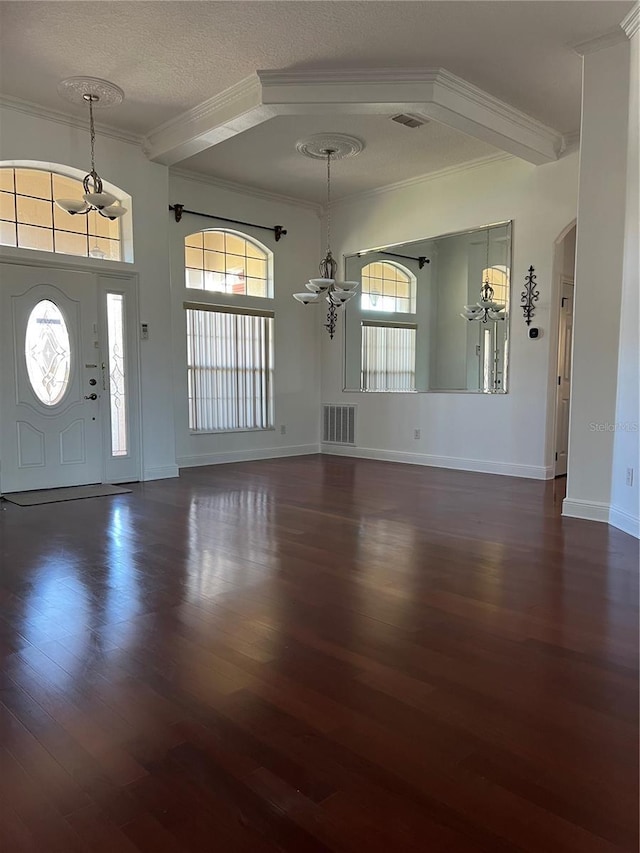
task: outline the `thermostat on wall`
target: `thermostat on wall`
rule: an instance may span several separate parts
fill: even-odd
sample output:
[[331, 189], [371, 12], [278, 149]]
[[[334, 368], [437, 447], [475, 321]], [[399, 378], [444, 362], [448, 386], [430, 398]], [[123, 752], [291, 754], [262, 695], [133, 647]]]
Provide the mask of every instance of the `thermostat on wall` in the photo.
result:
[[146, 323], [141, 323], [140, 326], [140, 336], [141, 340], [148, 340], [149, 338], [149, 333], [148, 324]]

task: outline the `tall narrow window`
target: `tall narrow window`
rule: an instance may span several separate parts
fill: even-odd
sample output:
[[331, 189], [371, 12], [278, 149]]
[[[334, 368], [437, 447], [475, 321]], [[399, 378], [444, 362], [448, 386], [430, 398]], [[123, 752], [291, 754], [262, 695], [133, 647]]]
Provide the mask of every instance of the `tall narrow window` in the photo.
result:
[[0, 245], [94, 258], [113, 260], [121, 260], [121, 243], [120, 220], [110, 220], [99, 215], [95, 210], [85, 215], [72, 215], [58, 207], [54, 202], [55, 197], [82, 197], [84, 189], [80, 180], [46, 170], [0, 166]]
[[361, 389], [367, 391], [387, 391], [392, 392], [415, 391], [416, 387], [415, 367], [416, 355], [416, 325], [378, 324], [362, 322], [362, 364]]
[[109, 378], [110, 419], [111, 431], [111, 450], [112, 456], [126, 456], [128, 451], [126, 372], [124, 332], [124, 295], [120, 293], [107, 293], [108, 372]]
[[229, 431], [251, 429], [268, 429], [273, 427], [273, 312], [185, 303], [187, 327], [187, 351], [189, 418], [189, 428], [196, 432]]

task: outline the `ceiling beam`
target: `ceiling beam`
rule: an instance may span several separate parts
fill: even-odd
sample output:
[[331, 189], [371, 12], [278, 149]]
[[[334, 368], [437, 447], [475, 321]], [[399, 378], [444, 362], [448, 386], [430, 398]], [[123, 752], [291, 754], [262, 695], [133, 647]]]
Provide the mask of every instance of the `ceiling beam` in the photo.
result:
[[377, 69], [352, 71], [259, 72], [154, 130], [145, 138], [144, 147], [148, 158], [171, 166], [278, 115], [388, 115], [405, 111], [433, 120], [485, 142], [536, 165], [554, 161], [565, 148], [565, 141], [560, 133], [444, 69]]

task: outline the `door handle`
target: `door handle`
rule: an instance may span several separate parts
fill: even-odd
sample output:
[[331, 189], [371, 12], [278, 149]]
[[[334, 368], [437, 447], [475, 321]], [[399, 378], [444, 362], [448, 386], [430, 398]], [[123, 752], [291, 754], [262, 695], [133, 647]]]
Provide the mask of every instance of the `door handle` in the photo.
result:
[[95, 400], [99, 397], [98, 396], [96, 393], [92, 393], [88, 395], [84, 395], [84, 399], [91, 400]]

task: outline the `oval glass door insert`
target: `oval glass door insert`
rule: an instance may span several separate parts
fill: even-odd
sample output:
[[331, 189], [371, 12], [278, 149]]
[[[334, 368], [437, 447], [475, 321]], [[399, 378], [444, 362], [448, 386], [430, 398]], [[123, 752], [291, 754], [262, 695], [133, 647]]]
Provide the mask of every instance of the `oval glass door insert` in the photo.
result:
[[25, 354], [28, 376], [33, 390], [38, 399], [47, 406], [54, 406], [62, 400], [69, 384], [71, 362], [70, 339], [64, 318], [59, 308], [54, 302], [45, 299], [37, 303], [31, 312], [27, 323], [25, 339]]

